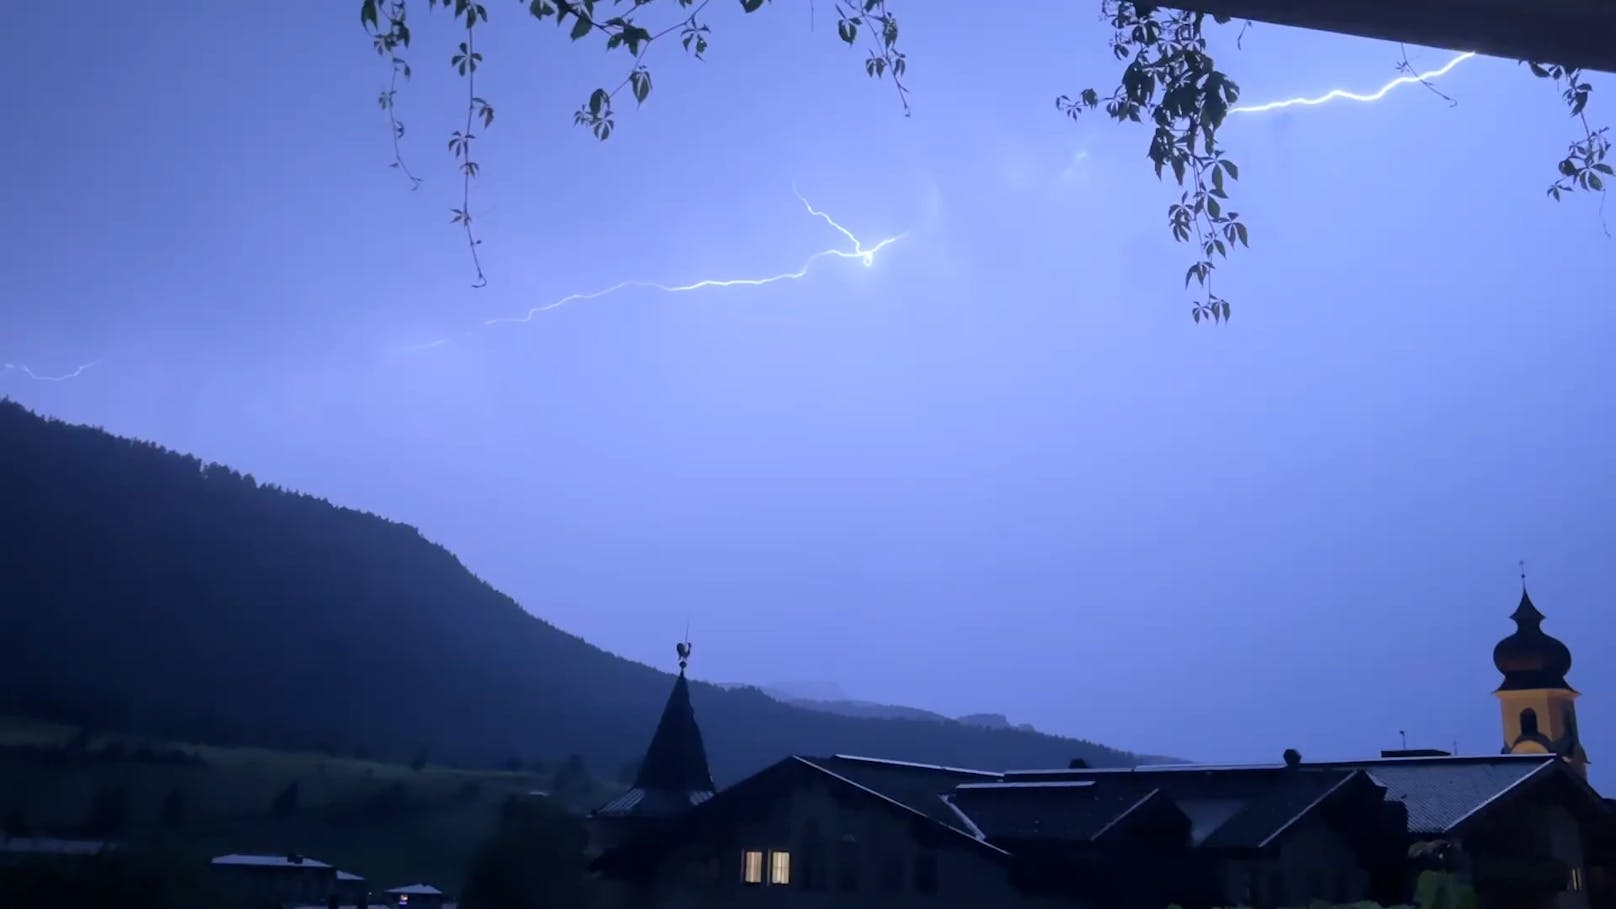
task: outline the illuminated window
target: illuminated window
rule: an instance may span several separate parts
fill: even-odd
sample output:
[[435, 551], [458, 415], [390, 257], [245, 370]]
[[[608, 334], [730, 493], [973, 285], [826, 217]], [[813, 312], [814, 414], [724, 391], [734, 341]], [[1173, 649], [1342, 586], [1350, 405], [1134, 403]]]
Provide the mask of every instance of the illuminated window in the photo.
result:
[[742, 871], [743, 883], [750, 884], [761, 884], [763, 880], [763, 869], [764, 859], [763, 852], [754, 850], [743, 851]]
[[783, 851], [771, 851], [770, 856], [769, 885], [789, 885], [791, 865], [790, 853]]
[[1584, 886], [1583, 875], [1583, 869], [1579, 867], [1574, 867], [1570, 869], [1570, 874], [1568, 884], [1568, 890], [1573, 893], [1582, 891]]

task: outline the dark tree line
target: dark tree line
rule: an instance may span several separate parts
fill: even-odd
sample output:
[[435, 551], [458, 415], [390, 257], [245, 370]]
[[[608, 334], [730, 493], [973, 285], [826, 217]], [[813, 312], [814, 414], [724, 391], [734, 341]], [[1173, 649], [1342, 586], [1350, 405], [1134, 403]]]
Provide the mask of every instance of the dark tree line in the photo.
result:
[[[618, 768], [641, 756], [671, 686], [670, 675], [617, 658], [528, 614], [411, 527], [288, 491], [159, 446], [38, 417], [15, 403], [0, 404], [0, 710], [157, 738], [372, 754], [388, 760], [499, 767], [512, 755], [577, 755], [592, 768]], [[693, 694], [716, 777], [730, 781], [792, 753], [854, 752], [971, 766], [1062, 766], [1077, 756], [1096, 766], [1134, 763], [1133, 756], [1093, 744], [1011, 729], [983, 729], [952, 723], [845, 717], [785, 706], [756, 691], [696, 685]]]

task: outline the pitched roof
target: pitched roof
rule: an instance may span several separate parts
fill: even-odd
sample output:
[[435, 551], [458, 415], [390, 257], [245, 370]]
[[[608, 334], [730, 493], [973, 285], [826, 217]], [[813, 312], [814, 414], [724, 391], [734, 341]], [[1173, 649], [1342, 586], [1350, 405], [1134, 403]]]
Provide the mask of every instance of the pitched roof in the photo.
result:
[[790, 756], [723, 790], [688, 812], [675, 827], [647, 828], [623, 844], [609, 849], [592, 863], [591, 868], [611, 874], [630, 872], [646, 865], [638, 856], [677, 846], [715, 822], [721, 826], [732, 813], [801, 784], [804, 779], [817, 778], [846, 793], [861, 797], [903, 818], [930, 825], [944, 836], [993, 860], [1007, 860], [1011, 853], [986, 841], [942, 798], [954, 781], [948, 777], [977, 772], [842, 756], [815, 758]]
[[1362, 769], [1387, 788], [1387, 797], [1402, 802], [1408, 810], [1410, 832], [1419, 835], [1444, 835], [1517, 787], [1552, 770], [1561, 760], [1555, 755], [1495, 755], [1491, 756], [1453, 756], [1375, 759], [1307, 765]]
[[1221, 767], [1181, 766], [1130, 769], [1075, 769], [1009, 772], [999, 786], [963, 787], [954, 799], [990, 836], [1022, 836], [1085, 841], [1098, 836], [1149, 799], [1166, 799], [1188, 820], [1191, 844], [1210, 848], [1261, 849], [1353, 778], [1356, 772], [1346, 768]]
[[211, 864], [221, 866], [298, 868], [317, 870], [332, 869], [330, 865], [324, 862], [297, 855], [228, 854], [213, 858]]
[[839, 777], [900, 804], [932, 821], [974, 837], [979, 835], [971, 826], [971, 819], [963, 817], [947, 799], [959, 784], [999, 779], [999, 774], [985, 771], [845, 755], [828, 757], [807, 757], [801, 759], [825, 772]]
[[79, 855], [94, 855], [110, 848], [110, 844], [100, 841], [63, 839], [39, 837], [10, 837], [0, 833], [0, 853], [30, 854]]

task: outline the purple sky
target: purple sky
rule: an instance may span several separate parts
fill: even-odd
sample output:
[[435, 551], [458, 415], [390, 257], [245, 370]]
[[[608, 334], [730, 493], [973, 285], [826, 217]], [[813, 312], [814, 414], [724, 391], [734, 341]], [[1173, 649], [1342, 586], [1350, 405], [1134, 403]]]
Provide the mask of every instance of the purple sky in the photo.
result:
[[[726, 681], [833, 680], [855, 696], [953, 712], [986, 711], [1123, 747], [1217, 761], [1361, 755], [1397, 743], [1496, 752], [1500, 737], [1490, 652], [1518, 598], [1516, 559], [1527, 558], [1535, 600], [1570, 647], [1594, 781], [1616, 782], [1616, 671], [1602, 624], [1616, 595], [1612, 265], [1595, 200], [1543, 198], [1573, 128], [1553, 88], [1510, 61], [1472, 59], [1440, 83], [1458, 107], [1415, 85], [1372, 105], [1341, 104], [1232, 119], [1224, 130], [1253, 244], [1220, 273], [1235, 321], [1218, 329], [1192, 325], [1180, 281], [1191, 254], [1165, 231], [1172, 190], [1149, 175], [1143, 128], [1063, 120], [1052, 97], [1117, 78], [1092, 3], [1027, 2], [1003, 22], [959, 15], [945, 4], [901, 3], [915, 117], [836, 40], [830, 12], [782, 1], [751, 17], [716, 3], [709, 62], [655, 54], [653, 98], [602, 145], [569, 121], [590, 88], [621, 79], [623, 62], [496, 4], [479, 89], [500, 113], [481, 146], [476, 196], [490, 286], [474, 291], [463, 242], [447, 218], [460, 199], [445, 141], [465, 110], [445, 15], [417, 23], [416, 78], [399, 99], [419, 192], [394, 171], [376, 96], [387, 75], [357, 23], [357, 1], [154, 5], [116, 17], [94, 4], [20, 4], [0, 37], [0, 359], [52, 374], [101, 361], [74, 381], [51, 384], [0, 374], [0, 392], [48, 414], [148, 439], [419, 527], [533, 612], [623, 655], [665, 667], [689, 616], [699, 677]], [[1396, 46], [1258, 25], [1222, 61], [1252, 102], [1343, 87], [1370, 91], [1393, 76]], [[909, 230], [872, 268], [826, 260], [802, 281], [680, 295], [631, 290], [412, 354], [401, 349], [627, 278], [674, 283], [785, 272], [842, 238], [799, 208], [793, 185], [867, 241]], [[1594, 119], [1616, 122], [1616, 80], [1595, 80]], [[1412, 50], [1419, 68], [1440, 67], [1450, 52]]]

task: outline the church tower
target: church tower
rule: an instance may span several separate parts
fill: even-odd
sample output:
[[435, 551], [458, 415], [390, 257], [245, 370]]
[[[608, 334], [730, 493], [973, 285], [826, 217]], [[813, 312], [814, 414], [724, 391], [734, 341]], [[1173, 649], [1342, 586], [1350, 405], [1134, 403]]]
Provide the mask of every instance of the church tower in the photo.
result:
[[598, 845], [607, 848], [664, 826], [713, 796], [715, 788], [710, 773], [701, 733], [691, 704], [689, 686], [685, 673], [691, 650], [688, 641], [677, 645], [679, 671], [631, 789], [591, 813]]
[[1580, 773], [1586, 774], [1587, 757], [1580, 741], [1574, 703], [1579, 694], [1565, 680], [1572, 661], [1568, 646], [1541, 630], [1544, 615], [1537, 610], [1526, 590], [1523, 570], [1521, 599], [1511, 618], [1517, 626], [1515, 631], [1496, 645], [1492, 659], [1504, 680], [1495, 692], [1502, 708], [1503, 754], [1559, 754]]

